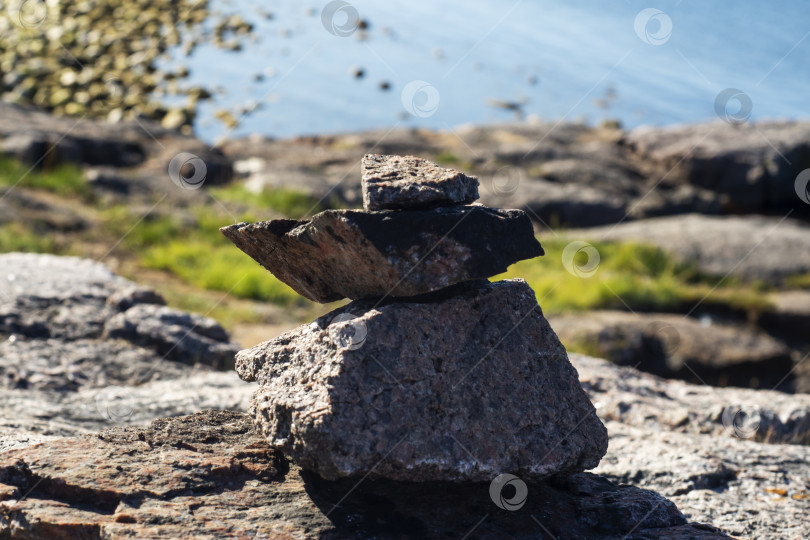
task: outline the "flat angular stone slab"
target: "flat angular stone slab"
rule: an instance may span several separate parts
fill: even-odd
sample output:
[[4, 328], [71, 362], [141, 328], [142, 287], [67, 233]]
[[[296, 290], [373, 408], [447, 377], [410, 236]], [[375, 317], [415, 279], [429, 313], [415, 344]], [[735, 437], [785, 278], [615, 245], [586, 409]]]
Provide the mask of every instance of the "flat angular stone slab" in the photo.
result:
[[544, 254], [543, 249], [535, 238], [529, 217], [523, 211], [490, 209], [482, 206], [461, 206], [406, 212], [391, 211], [369, 212], [354, 210], [330, 210], [319, 213], [309, 221], [279, 220], [231, 225], [220, 229], [233, 243], [301, 295], [311, 300], [324, 303], [345, 298], [357, 299], [373, 297], [418, 295], [470, 280], [490, 277], [504, 272], [512, 263]]
[[478, 199], [478, 179], [455, 170], [443, 168], [427, 160], [411, 156], [368, 154], [362, 159], [362, 186], [363, 202], [365, 210], [408, 209], [419, 209], [468, 204]]
[[535, 479], [578, 472], [595, 467], [608, 448], [607, 433], [585, 393], [561, 343], [545, 319], [530, 287], [522, 279], [492, 283], [480, 282], [459, 286], [454, 295], [414, 302], [395, 301], [378, 305], [370, 301], [356, 301], [313, 322], [237, 354], [236, 368], [242, 380], [259, 382], [260, 387], [251, 401], [250, 414], [269, 441], [302, 467], [329, 479], [368, 474], [395, 480], [420, 481], [487, 481], [504, 472]]

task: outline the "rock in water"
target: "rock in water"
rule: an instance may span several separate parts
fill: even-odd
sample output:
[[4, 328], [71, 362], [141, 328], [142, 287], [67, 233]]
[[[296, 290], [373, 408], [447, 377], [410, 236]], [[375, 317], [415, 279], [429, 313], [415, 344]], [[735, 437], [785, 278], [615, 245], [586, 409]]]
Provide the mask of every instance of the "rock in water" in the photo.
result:
[[564, 348], [544, 317], [531, 288], [522, 280], [470, 284], [448, 297], [376, 304], [361, 300], [237, 355], [237, 371], [244, 380], [261, 384], [251, 403], [251, 414], [269, 441], [290, 456], [296, 463], [328, 480], [369, 473], [394, 480], [423, 481], [488, 481], [506, 470], [528, 480], [578, 472], [595, 467], [607, 449], [607, 433], [581, 386]]
[[366, 154], [362, 161], [362, 183], [363, 205], [366, 210], [407, 209], [421, 209], [468, 204], [478, 199], [478, 179], [455, 170], [443, 168], [429, 161], [412, 156], [401, 156]]
[[394, 211], [368, 212], [353, 210], [327, 210], [306, 221], [283, 219], [250, 224], [242, 223], [222, 228], [223, 234], [282, 281], [310, 300], [326, 303], [346, 297], [353, 299], [390, 296], [411, 296], [429, 292], [469, 280], [490, 277], [504, 272], [512, 263], [545, 254], [535, 238], [530, 220], [523, 211], [489, 209], [480, 205], [405, 212]]

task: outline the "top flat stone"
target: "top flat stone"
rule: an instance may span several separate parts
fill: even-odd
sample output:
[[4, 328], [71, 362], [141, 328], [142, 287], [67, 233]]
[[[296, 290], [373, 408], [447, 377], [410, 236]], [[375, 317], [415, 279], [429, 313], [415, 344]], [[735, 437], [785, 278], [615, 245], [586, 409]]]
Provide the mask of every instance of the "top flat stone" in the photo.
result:
[[241, 223], [222, 228], [221, 232], [238, 247], [298, 293], [311, 300], [324, 303], [343, 299], [413, 296], [438, 290], [465, 281], [491, 277], [506, 271], [510, 264], [545, 254], [535, 237], [529, 217], [521, 210], [500, 210], [473, 205], [410, 211], [392, 211], [326, 210], [305, 221], [283, 219], [254, 223]]
[[421, 209], [468, 204], [478, 199], [478, 179], [455, 170], [443, 168], [427, 160], [412, 156], [403, 156], [368, 154], [362, 159], [362, 183], [363, 205], [366, 210]]

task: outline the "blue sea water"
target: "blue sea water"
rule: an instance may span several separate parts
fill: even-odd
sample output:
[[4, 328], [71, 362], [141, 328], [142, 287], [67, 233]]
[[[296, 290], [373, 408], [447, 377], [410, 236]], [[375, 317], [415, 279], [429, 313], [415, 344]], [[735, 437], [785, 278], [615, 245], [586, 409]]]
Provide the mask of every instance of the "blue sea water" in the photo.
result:
[[[256, 133], [279, 137], [401, 126], [446, 129], [462, 124], [505, 122], [532, 115], [547, 121], [583, 121], [594, 124], [604, 119], [617, 119], [626, 127], [706, 121], [719, 113], [752, 118], [810, 118], [810, 3], [805, 0], [754, 2], [680, 0], [667, 2], [556, 0], [348, 0], [333, 20], [340, 27], [353, 8], [370, 27], [342, 38], [327, 31], [321, 16], [326, 0], [305, 4], [292, 0], [263, 3], [242, 0], [212, 0], [212, 9], [238, 13], [255, 25], [256, 42], [247, 42], [241, 52], [227, 52], [203, 45], [186, 62], [192, 71], [191, 81], [222, 88], [215, 101], [203, 105], [197, 131], [206, 140]], [[233, 132], [228, 130], [213, 117], [215, 109], [231, 109], [260, 104]], [[725, 106], [716, 106], [717, 96], [727, 88], [739, 90]], [[520, 104], [520, 112], [491, 105], [493, 100]], [[350, 72], [355, 67], [361, 67], [366, 76], [356, 79]], [[379, 88], [382, 81], [391, 85], [387, 92]], [[272, 20], [260, 13], [270, 11]]]

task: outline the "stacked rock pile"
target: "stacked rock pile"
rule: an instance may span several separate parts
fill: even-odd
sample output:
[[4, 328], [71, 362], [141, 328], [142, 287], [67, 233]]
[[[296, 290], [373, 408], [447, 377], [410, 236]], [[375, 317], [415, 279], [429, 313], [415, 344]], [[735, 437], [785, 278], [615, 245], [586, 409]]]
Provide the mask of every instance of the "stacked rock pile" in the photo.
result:
[[494, 209], [473, 203], [478, 197], [478, 179], [414, 157], [367, 155], [363, 161], [363, 210], [327, 210], [306, 221], [283, 219], [224, 227], [221, 231], [247, 254], [306, 298], [323, 303], [349, 298], [353, 301], [312, 322], [237, 354], [235, 367], [242, 380], [259, 382], [249, 411], [267, 439], [302, 467], [330, 480], [368, 474], [400, 481], [488, 481], [507, 471], [528, 480], [578, 472], [595, 467], [607, 450], [607, 433], [579, 382], [565, 350], [544, 317], [532, 290], [524, 280], [487, 281], [519, 260], [544, 255], [528, 217], [523, 211]]

